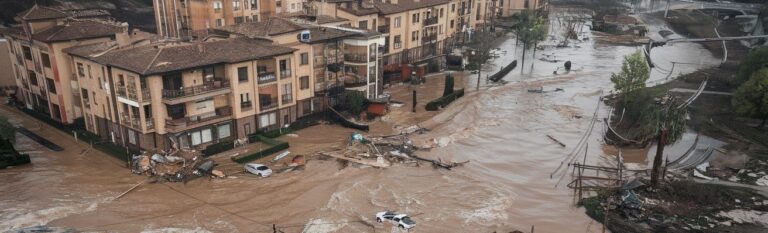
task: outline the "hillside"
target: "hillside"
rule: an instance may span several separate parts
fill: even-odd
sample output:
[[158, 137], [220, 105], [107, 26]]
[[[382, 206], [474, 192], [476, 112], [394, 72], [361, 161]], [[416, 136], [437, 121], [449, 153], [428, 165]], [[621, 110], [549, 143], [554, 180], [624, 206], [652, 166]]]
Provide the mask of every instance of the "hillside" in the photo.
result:
[[36, 2], [41, 5], [49, 6], [61, 9], [103, 9], [109, 11], [117, 21], [127, 22], [132, 26], [141, 30], [154, 33], [156, 29], [152, 7], [152, 0], [34, 0], [0, 0], [0, 24], [7, 25], [15, 24], [14, 18], [17, 14], [33, 6]]

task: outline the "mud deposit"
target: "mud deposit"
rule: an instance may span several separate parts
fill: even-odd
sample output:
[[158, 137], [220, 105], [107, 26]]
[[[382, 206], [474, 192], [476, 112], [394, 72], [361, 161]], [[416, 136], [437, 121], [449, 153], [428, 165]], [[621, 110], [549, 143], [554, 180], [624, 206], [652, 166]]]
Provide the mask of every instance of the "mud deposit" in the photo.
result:
[[[72, 228], [85, 231], [150, 232], [166, 231], [229, 232], [271, 232], [273, 223], [283, 232], [391, 232], [393, 225], [376, 223], [374, 216], [376, 211], [390, 210], [409, 213], [418, 224], [411, 232], [481, 232], [527, 230], [534, 224], [537, 232], [599, 232], [601, 227], [584, 214], [584, 210], [574, 207], [571, 192], [565, 185], [569, 180], [563, 169], [552, 175], [587, 130], [590, 122], [607, 116], [609, 110], [597, 100], [611, 90], [610, 73], [618, 71], [624, 55], [634, 52], [639, 48], [596, 44], [591, 41], [573, 41], [568, 48], [553, 48], [557, 41], [545, 41], [534, 59], [528, 51], [525, 61], [505, 78], [509, 83], [502, 86], [491, 86], [483, 82], [479, 92], [474, 92], [475, 76], [466, 77], [468, 94], [421, 125], [433, 131], [413, 138], [418, 144], [432, 138], [451, 138], [448, 146], [432, 150], [423, 156], [458, 161], [471, 160], [468, 164], [450, 171], [434, 169], [429, 166], [416, 167], [399, 165], [386, 169], [365, 168], [327, 160], [311, 159], [304, 171], [279, 174], [263, 179], [243, 175], [233, 178], [212, 180], [198, 179], [186, 184], [174, 183], [144, 185], [119, 200], [111, 200], [146, 177], [132, 176], [122, 164], [48, 127], [38, 127], [36, 132], [65, 147], [65, 151], [32, 154], [33, 165], [0, 171], [0, 231], [39, 224]], [[718, 60], [698, 44], [675, 44], [651, 54], [659, 66], [670, 68], [672, 61], [691, 63], [676, 67], [672, 76], [717, 64]], [[311, 128], [301, 132], [290, 144], [320, 144], [329, 147], [343, 142], [351, 131], [332, 128]], [[592, 164], [614, 163], [614, 156], [601, 147], [602, 126], [597, 123], [590, 135], [586, 162]], [[484, 73], [490, 73], [522, 56], [521, 49], [515, 49], [515, 39], [511, 36], [499, 48], [508, 52], [484, 67]], [[549, 63], [537, 58], [552, 56], [573, 62], [574, 72], [552, 75], [563, 62]], [[33, 130], [38, 124], [3, 106], [0, 112]], [[668, 74], [654, 69], [650, 82], [662, 82]], [[562, 92], [531, 93], [526, 90], [541, 88], [545, 91], [563, 88]], [[553, 21], [551, 35], [556, 38], [563, 35]], [[565, 149], [545, 136], [550, 135], [566, 144]], [[656, 25], [649, 34], [654, 34], [663, 25]], [[591, 118], [597, 108], [597, 119]]]

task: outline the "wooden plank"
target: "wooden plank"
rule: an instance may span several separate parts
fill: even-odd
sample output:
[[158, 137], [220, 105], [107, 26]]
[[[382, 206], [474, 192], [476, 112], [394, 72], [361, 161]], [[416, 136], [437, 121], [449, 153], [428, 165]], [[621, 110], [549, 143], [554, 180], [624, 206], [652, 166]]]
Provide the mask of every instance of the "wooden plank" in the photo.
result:
[[321, 152], [320, 154], [335, 158], [344, 160], [370, 166], [381, 168], [386, 168], [390, 166], [390, 164], [386, 163], [380, 163], [373, 161], [365, 160], [354, 158], [345, 157], [345, 156], [336, 153], [330, 152]]

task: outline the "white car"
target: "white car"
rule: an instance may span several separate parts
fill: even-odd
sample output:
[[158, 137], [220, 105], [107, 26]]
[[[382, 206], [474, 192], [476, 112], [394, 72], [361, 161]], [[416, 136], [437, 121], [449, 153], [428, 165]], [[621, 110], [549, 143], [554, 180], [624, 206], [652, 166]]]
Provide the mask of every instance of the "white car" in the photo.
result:
[[250, 173], [263, 177], [267, 177], [271, 175], [272, 174], [272, 170], [266, 166], [262, 164], [253, 163], [249, 163], [245, 165], [245, 169]]
[[394, 212], [388, 211], [384, 212], [379, 212], [376, 214], [376, 218], [377, 222], [382, 222], [386, 220], [398, 225], [401, 229], [409, 229], [414, 228], [416, 224], [410, 217], [405, 214], [399, 214]]

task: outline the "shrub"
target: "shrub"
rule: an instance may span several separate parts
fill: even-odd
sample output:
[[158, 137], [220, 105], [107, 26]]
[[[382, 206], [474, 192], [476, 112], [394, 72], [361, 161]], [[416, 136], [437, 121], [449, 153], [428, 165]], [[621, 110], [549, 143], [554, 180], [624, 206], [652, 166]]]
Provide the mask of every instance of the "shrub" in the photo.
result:
[[464, 89], [459, 89], [451, 94], [441, 97], [432, 101], [428, 102], [425, 108], [428, 111], [436, 111], [446, 106], [455, 100], [463, 96], [464, 94]]
[[349, 108], [350, 113], [355, 116], [359, 116], [360, 114], [363, 110], [365, 98], [361, 93], [362, 92], [352, 91], [348, 91], [346, 92], [345, 93], [345, 101]]
[[223, 152], [229, 150], [234, 149], [234, 141], [232, 140], [225, 140], [218, 143], [210, 145], [200, 152], [204, 153], [203, 154], [205, 158], [206, 157]]

